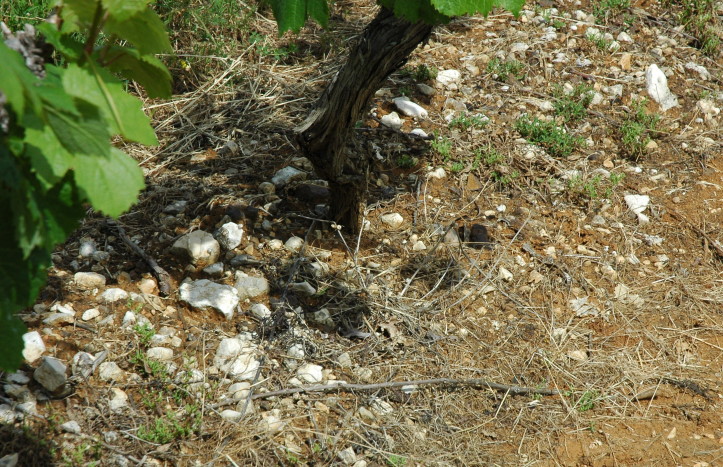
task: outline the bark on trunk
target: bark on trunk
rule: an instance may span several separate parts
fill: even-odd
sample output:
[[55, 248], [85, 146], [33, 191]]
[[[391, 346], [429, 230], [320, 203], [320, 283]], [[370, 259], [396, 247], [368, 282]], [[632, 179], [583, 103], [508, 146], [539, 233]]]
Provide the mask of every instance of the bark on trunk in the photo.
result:
[[333, 219], [353, 232], [361, 228], [361, 220], [366, 200], [368, 163], [364, 154], [359, 154], [350, 159], [345, 151], [345, 144], [355, 123], [359, 120], [371, 96], [379, 89], [386, 78], [405, 63], [413, 50], [430, 35], [433, 26], [419, 22], [415, 23], [394, 16], [392, 11], [382, 8], [363, 33], [358, 44], [351, 52], [346, 62], [319, 98], [307, 119], [296, 129], [298, 142], [304, 154], [314, 166], [317, 173], [329, 181], [332, 196], [331, 213]]

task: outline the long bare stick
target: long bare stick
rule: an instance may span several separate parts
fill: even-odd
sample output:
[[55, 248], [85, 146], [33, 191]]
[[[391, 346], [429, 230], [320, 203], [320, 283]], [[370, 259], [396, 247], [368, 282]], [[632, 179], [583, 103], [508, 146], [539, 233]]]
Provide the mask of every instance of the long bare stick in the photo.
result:
[[[299, 393], [311, 393], [359, 392], [376, 391], [380, 389], [408, 386], [416, 386], [433, 385], [447, 387], [472, 387], [480, 389], [489, 389], [514, 395], [537, 394], [547, 396], [553, 396], [561, 394], [557, 389], [534, 388], [496, 383], [481, 379], [465, 379], [437, 378], [432, 379], [389, 382], [368, 384], [355, 384], [351, 383], [316, 385], [290, 388], [267, 392], [254, 394], [251, 399], [263, 399], [278, 396], [284, 396]], [[229, 405], [245, 400], [245, 398], [232, 398], [213, 405], [213, 408]]]

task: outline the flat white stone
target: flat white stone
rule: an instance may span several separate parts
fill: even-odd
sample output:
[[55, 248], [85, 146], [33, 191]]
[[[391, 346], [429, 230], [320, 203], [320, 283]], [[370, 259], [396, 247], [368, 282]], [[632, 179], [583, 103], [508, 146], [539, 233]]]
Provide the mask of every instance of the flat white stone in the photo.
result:
[[381, 221], [385, 224], [393, 229], [395, 229], [399, 227], [403, 224], [404, 220], [402, 216], [398, 213], [389, 213], [381, 216]]
[[233, 222], [229, 222], [220, 227], [216, 237], [217, 240], [222, 247], [227, 250], [232, 250], [240, 245], [243, 237], [243, 227]]
[[117, 412], [121, 411], [128, 406], [128, 395], [122, 390], [118, 388], [111, 388], [112, 397], [109, 401], [109, 407], [112, 412]]
[[235, 290], [236, 289], [240, 300], [244, 300], [247, 298], [252, 298], [268, 292], [269, 288], [268, 281], [262, 277], [249, 276], [241, 271], [237, 271], [236, 274]]
[[303, 180], [307, 178], [306, 172], [304, 172], [294, 167], [288, 166], [281, 169], [272, 177], [271, 182], [278, 188], [282, 187], [293, 181], [299, 180]]
[[259, 303], [252, 305], [249, 312], [259, 319], [265, 319], [271, 317], [272, 313], [266, 305]]
[[205, 279], [183, 283], [179, 289], [181, 299], [196, 308], [201, 308], [212, 307], [223, 313], [227, 319], [231, 319], [239, 302], [239, 298], [237, 290], [230, 286], [222, 284], [217, 284]]
[[99, 365], [99, 370], [98, 377], [103, 381], [124, 381], [125, 372], [114, 362], [104, 362]]
[[103, 302], [111, 303], [119, 301], [128, 299], [129, 295], [125, 290], [118, 288], [109, 288], [103, 292], [100, 298]]
[[78, 272], [74, 274], [74, 281], [77, 287], [86, 290], [91, 290], [95, 288], [104, 287], [106, 283], [106, 279], [103, 275], [93, 272]]
[[454, 84], [458, 83], [461, 79], [461, 74], [458, 70], [452, 69], [439, 71], [435, 80], [447, 88]]
[[100, 315], [100, 311], [96, 308], [91, 308], [87, 310], [81, 315], [82, 320], [87, 321], [89, 321], [96, 318]]
[[404, 96], [393, 99], [393, 103], [401, 113], [407, 116], [415, 118], [428, 118], [428, 111], [418, 104], [414, 103], [408, 97]]
[[312, 384], [316, 384], [320, 383], [323, 379], [323, 368], [318, 365], [310, 363], [302, 365], [297, 369], [297, 376], [301, 381]]
[[24, 348], [22, 353], [24, 358], [28, 363], [32, 363], [42, 356], [46, 349], [45, 345], [40, 335], [37, 331], [34, 331], [23, 334], [23, 338]]
[[148, 349], [146, 353], [147, 357], [154, 360], [163, 361], [169, 361], [173, 359], [174, 353], [172, 349], [164, 347], [154, 347]]
[[284, 247], [288, 250], [294, 252], [298, 252], [302, 248], [304, 244], [304, 240], [301, 238], [296, 236], [292, 236], [285, 242]]
[[686, 70], [689, 70], [698, 73], [703, 80], [711, 80], [711, 75], [707, 68], [701, 65], [699, 65], [693, 62], [687, 62], [684, 66]]
[[217, 262], [220, 255], [220, 244], [210, 233], [200, 230], [196, 230], [179, 238], [172, 246], [170, 251], [175, 254], [187, 257], [193, 264], [199, 267], [205, 267]]
[[678, 105], [677, 97], [671, 92], [668, 86], [667, 78], [662, 70], [655, 64], [651, 64], [646, 71], [646, 79], [647, 91], [651, 98], [660, 105], [661, 109], [664, 112]]
[[398, 130], [402, 127], [403, 123], [399, 116], [396, 112], [392, 112], [388, 114], [381, 117], [381, 123], [386, 126], [393, 129]]

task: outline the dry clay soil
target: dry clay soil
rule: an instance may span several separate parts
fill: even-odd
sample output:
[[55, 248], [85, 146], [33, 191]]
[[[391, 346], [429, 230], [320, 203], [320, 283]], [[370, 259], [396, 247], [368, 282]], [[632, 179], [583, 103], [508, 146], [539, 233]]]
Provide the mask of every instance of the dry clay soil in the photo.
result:
[[[457, 20], [437, 30], [429, 42], [414, 53], [409, 64], [461, 71], [456, 90], [425, 80], [437, 93], [424, 96], [413, 77], [395, 73], [370, 105], [377, 119], [394, 110], [391, 99], [404, 92], [430, 112], [418, 123], [407, 117], [401, 132], [420, 127], [452, 142], [449, 155], [425, 147], [429, 144], [382, 128], [369, 112], [354, 133], [359, 143], [349, 149], [374, 158], [366, 230], [357, 238], [316, 219], [315, 204], [324, 204], [325, 191], [289, 186], [264, 194], [257, 186], [290, 164], [313, 175], [295, 148], [292, 132], [343, 58], [348, 43], [375, 11], [367, 2], [338, 2], [333, 10], [331, 32], [306, 28], [299, 37], [276, 40], [272, 22], [259, 15], [252, 25], [278, 47], [298, 40], [300, 51], [279, 61], [250, 46], [237, 52], [239, 59], [172, 103], [148, 102], [162, 143], [159, 149], [127, 147], [148, 173], [148, 187], [139, 204], [119, 220], [131, 238], [172, 275], [174, 290], [168, 297], [148, 296], [143, 303], [98, 303], [99, 291], [80, 291], [72, 281], [74, 272], [94, 269], [107, 277], [107, 286], [138, 293], [141, 279], [153, 277], [147, 264], [131, 251], [101, 216], [91, 215], [67, 244], [59, 248], [39, 305], [65, 304], [77, 311], [76, 323], [46, 326], [42, 306], [22, 314], [30, 329], [41, 332], [49, 354], [69, 363], [77, 351], [106, 354], [129, 375], [125, 381], [102, 382], [95, 373], [62, 399], [38, 398], [37, 412], [48, 419], [26, 418], [32, 432], [53, 441], [58, 463], [121, 465], [123, 456], [132, 465], [333, 465], [363, 461], [370, 465], [723, 465], [723, 171], [721, 115], [704, 116], [697, 104], [704, 97], [722, 108], [721, 58], [702, 55], [676, 20], [676, 13], [647, 0], [592, 24], [578, 19], [575, 12], [593, 13], [590, 2], [551, 2], [554, 38], [533, 13], [516, 20], [507, 13]], [[200, 368], [205, 384], [151, 408], [142, 402], [149, 392], [173, 385], [132, 360], [135, 351], [144, 350], [137, 331], [120, 325], [129, 309], [144, 315], [157, 331], [165, 326], [181, 339], [172, 360], [176, 368]], [[580, 120], [567, 123], [568, 132], [587, 140], [567, 156], [553, 156], [520, 136], [514, 122], [523, 114], [554, 119], [555, 85], [588, 85], [603, 96]], [[239, 406], [218, 406], [231, 383], [213, 367], [213, 357], [220, 340], [250, 331], [263, 357], [248, 414], [238, 422], [223, 421], [218, 411]], [[444, 378], [483, 379], [502, 387], [430, 384], [404, 391], [398, 388], [256, 397], [291, 385], [295, 364], [286, 356], [291, 345], [301, 343], [305, 361], [323, 366], [325, 379], [364, 384]], [[244, 303], [230, 321], [214, 310], [198, 310], [179, 300], [177, 288], [186, 277], [232, 284], [235, 270], [268, 278], [271, 291]], [[167, 252], [178, 236], [198, 228], [211, 233], [230, 218], [244, 225], [245, 237], [236, 251], [221, 253], [228, 274], [212, 278]], [[665, 112], [649, 101], [645, 111], [661, 116], [652, 144], [635, 158], [621, 141], [620, 127], [631, 114], [633, 99], [647, 97], [644, 72], [653, 62], [669, 72], [668, 82], [680, 105]], [[136, 430], [188, 404], [196, 405], [203, 419], [192, 431], [160, 445], [140, 440]], [[449, 97], [490, 119], [486, 126], [451, 127], [444, 117], [458, 107]], [[440, 240], [439, 231], [463, 232], [475, 224], [485, 227], [489, 243], [453, 245]], [[277, 311], [270, 322], [260, 322], [247, 311], [252, 303], [270, 303], [283, 297], [303, 313]], [[634, 41], [605, 51], [584, 36], [590, 26], [616, 36], [625, 29]], [[78, 257], [80, 240], [90, 238], [111, 258], [102, 264]], [[521, 72], [502, 81], [488, 65], [495, 58], [523, 63]], [[646, 222], [640, 222], [623, 198], [631, 194], [650, 196]], [[286, 240], [294, 234], [307, 240], [301, 253], [270, 248], [271, 239]], [[119, 414], [107, 408], [113, 387], [128, 394], [130, 406]], [[307, 280], [319, 292], [310, 297], [290, 291], [287, 284]], [[504, 385], [556, 390], [559, 395], [515, 394]], [[312, 312], [327, 307], [335, 325], [315, 324]], [[179, 199], [189, 201], [182, 214], [163, 214], [164, 207]], [[79, 422], [82, 435], [63, 432], [58, 426], [69, 419]], [[259, 263], [233, 267], [228, 258], [249, 254]], [[284, 423], [278, 431], [258, 422], [272, 413]], [[379, 218], [397, 212], [403, 224], [393, 230]], [[707, 67], [710, 79], [684, 67], [689, 61]], [[87, 323], [79, 317], [88, 308], [98, 308], [102, 315]], [[474, 155], [497, 151], [504, 160], [487, 163]], [[321, 275], [308, 272], [310, 260], [328, 265]], [[398, 167], [402, 155], [412, 156], [415, 167]], [[429, 170], [444, 167], [444, 178], [427, 177]], [[231, 139], [240, 147], [218, 152]], [[611, 183], [608, 173], [625, 175], [618, 183]], [[1, 454], [21, 447], [5, 443]], [[622, 84], [621, 96], [609, 87]], [[112, 315], [112, 325], [97, 324]]]

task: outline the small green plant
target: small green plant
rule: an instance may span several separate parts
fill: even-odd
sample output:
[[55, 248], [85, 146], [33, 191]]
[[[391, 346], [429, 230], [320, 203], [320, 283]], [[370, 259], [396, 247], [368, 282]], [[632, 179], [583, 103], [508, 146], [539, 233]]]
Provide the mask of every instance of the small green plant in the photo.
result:
[[399, 93], [404, 96], [411, 96], [413, 93], [411, 86], [406, 85], [399, 87]]
[[593, 3], [593, 15], [597, 18], [607, 20], [608, 17], [616, 14], [630, 7], [630, 0], [600, 0]]
[[499, 81], [507, 82], [511, 75], [518, 80], [522, 80], [524, 77], [524, 64], [518, 61], [514, 60], [503, 61], [497, 58], [493, 58], [487, 65], [487, 71], [496, 76]]
[[46, 18], [51, 6], [53, 2], [49, 0], [14, 0], [16, 1], [0, 2], [0, 19], [5, 22], [11, 31], [15, 31], [22, 30], [25, 23], [35, 25], [42, 22]]
[[493, 171], [491, 174], [492, 179], [498, 184], [503, 187], [509, 184], [514, 180], [520, 177], [520, 172], [516, 170], [508, 174], [504, 173], [500, 171]]
[[505, 156], [489, 145], [485, 151], [478, 153], [486, 165], [491, 166], [505, 161]]
[[718, 56], [721, 52], [720, 20], [716, 10], [716, 0], [661, 0], [662, 5], [667, 7], [678, 6], [682, 8], [678, 18], [679, 22], [684, 26], [685, 30], [695, 38], [691, 45], [699, 49], [705, 54], [712, 57]]
[[620, 130], [622, 142], [629, 155], [636, 159], [641, 156], [652, 139], [650, 135], [657, 131], [657, 126], [661, 117], [656, 114], [647, 114], [645, 108], [648, 100], [643, 99], [641, 100], [633, 100], [630, 105], [631, 111], [621, 125]]
[[552, 16], [552, 11], [549, 9], [545, 9], [541, 11], [540, 10], [539, 15], [546, 21], [544, 22], [548, 24], [557, 30], [559, 30], [565, 27], [565, 22], [559, 19]]
[[407, 463], [407, 458], [403, 456], [394, 454], [391, 454], [387, 459], [387, 464], [392, 467], [402, 467], [406, 465]]
[[412, 156], [404, 154], [397, 157], [396, 161], [397, 167], [404, 169], [409, 169], [414, 167], [418, 164], [418, 159]]
[[284, 47], [276, 47], [270, 46], [268, 37], [253, 31], [249, 37], [249, 43], [254, 46], [259, 56], [264, 57], [272, 57], [278, 60], [286, 58], [290, 55], [298, 52], [298, 46], [295, 44], [290, 44]]
[[531, 118], [526, 115], [524, 115], [516, 121], [515, 128], [524, 138], [543, 147], [553, 156], [568, 156], [584, 142], [583, 138], [572, 136], [554, 122], [550, 121], [543, 121], [537, 118]]
[[138, 324], [133, 327], [133, 331], [134, 330], [138, 336], [140, 345], [145, 347], [149, 345], [153, 336], [155, 335], [155, 330], [147, 323], [145, 323], [141, 325]]
[[604, 196], [605, 198], [610, 199], [614, 193], [614, 189], [619, 185], [624, 177], [624, 174], [611, 173], [607, 180], [600, 174], [596, 174], [588, 178], [584, 178], [580, 175], [573, 176], [568, 180], [567, 185], [571, 191], [583, 195], [591, 200], [595, 200]]
[[457, 116], [452, 119], [449, 123], [449, 128], [460, 128], [464, 130], [468, 130], [469, 128], [473, 128], [480, 129], [485, 127], [489, 123], [489, 119], [483, 116], [479, 115], [467, 115], [464, 111]]
[[585, 37], [596, 46], [599, 50], [604, 51], [609, 51], [612, 45], [612, 41], [605, 38], [602, 34], [598, 34], [588, 33]]
[[187, 437], [199, 428], [201, 419], [200, 412], [196, 406], [186, 406], [184, 415], [178, 418], [172, 414], [168, 414], [162, 417], [156, 418], [152, 423], [138, 428], [137, 435], [140, 439], [153, 443], [160, 444], [165, 444], [176, 439]]
[[553, 90], [553, 95], [556, 99], [554, 104], [555, 113], [569, 123], [584, 118], [587, 114], [587, 109], [591, 103], [594, 95], [590, 86], [582, 84], [574, 87], [570, 94], [565, 93], [562, 86], [558, 86]]
[[436, 79], [439, 70], [435, 67], [429, 67], [425, 64], [421, 64], [416, 66], [413, 71], [412, 76], [416, 81], [421, 82], [428, 81]]
[[457, 173], [457, 172], [461, 172], [465, 168], [465, 164], [463, 162], [457, 161], [458, 162], [453, 162], [450, 166], [450, 171]]
[[579, 412], [584, 412], [592, 410], [595, 406], [595, 403], [599, 396], [598, 391], [590, 390], [583, 393], [578, 400], [576, 404], [576, 407]]
[[433, 150], [443, 157], [445, 161], [449, 159], [451, 152], [452, 146], [452, 142], [449, 138], [445, 136], [441, 136], [432, 140], [430, 144]]

